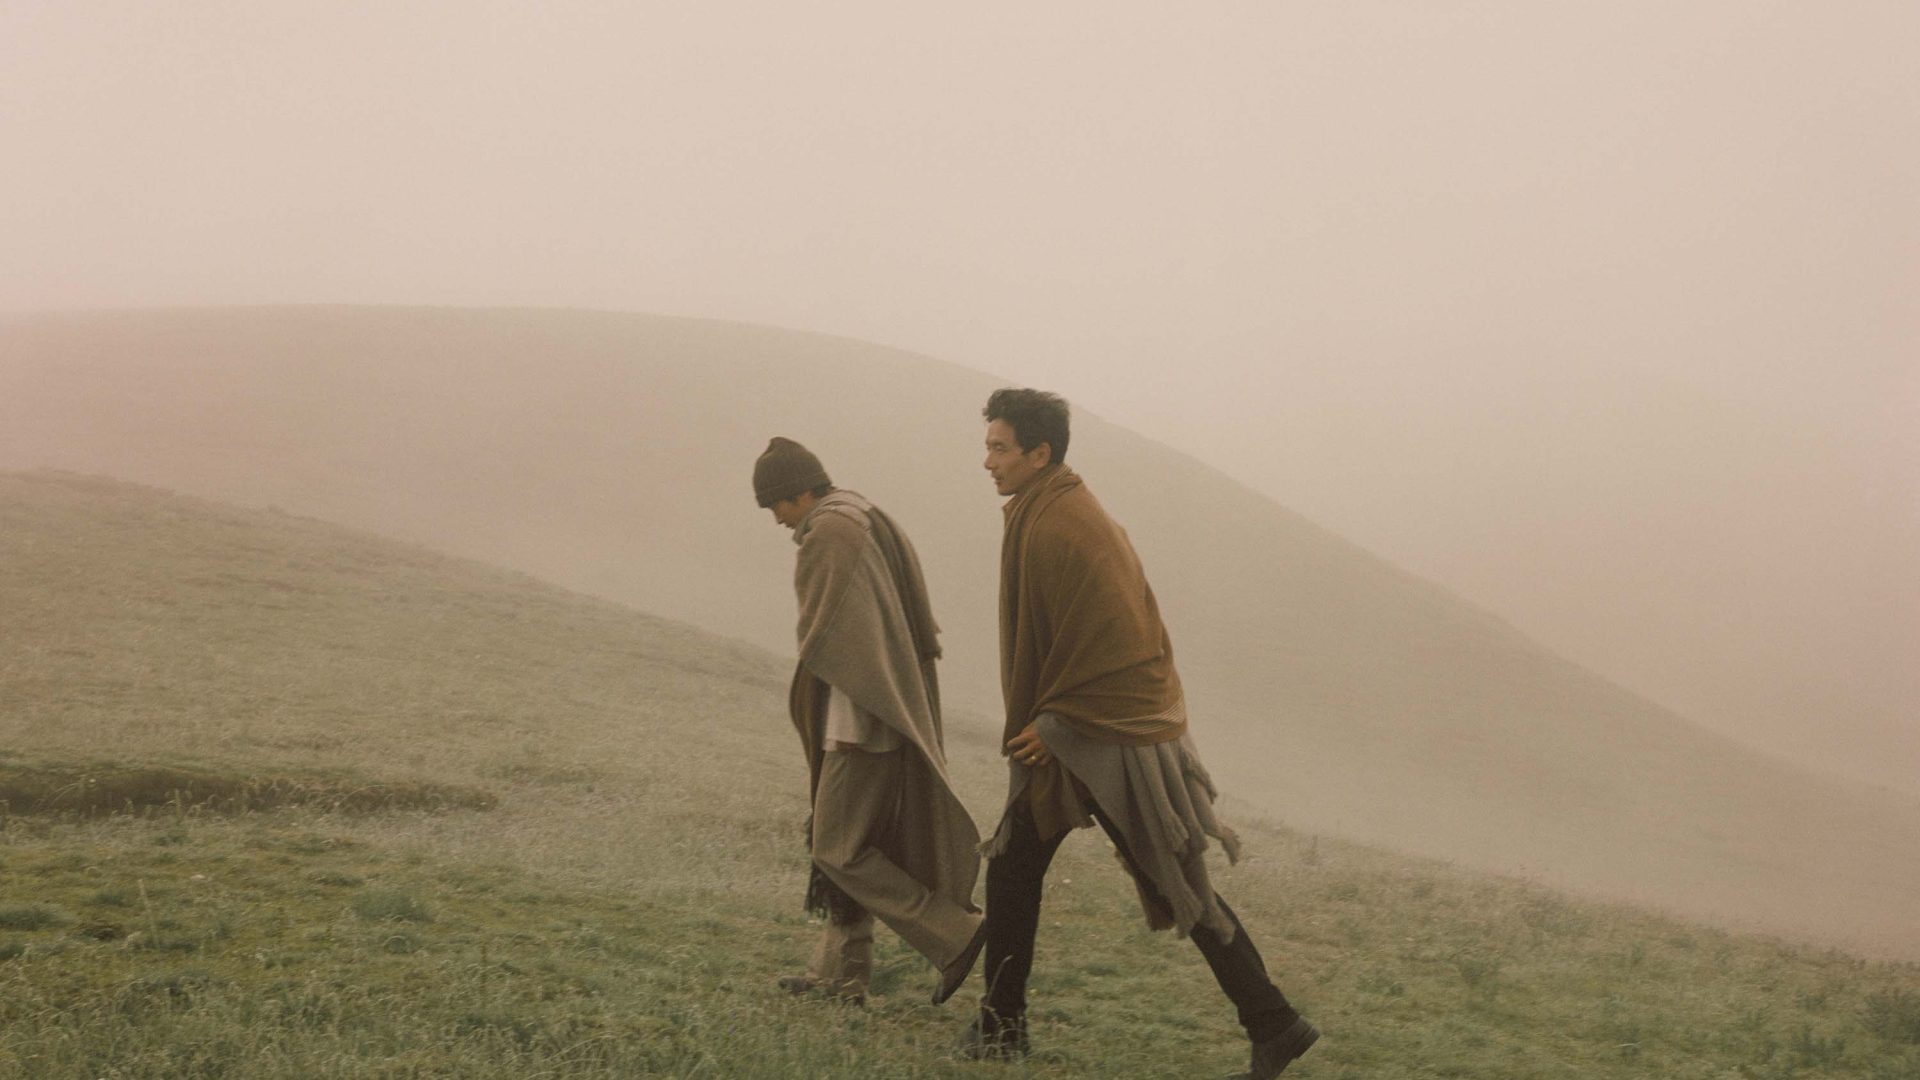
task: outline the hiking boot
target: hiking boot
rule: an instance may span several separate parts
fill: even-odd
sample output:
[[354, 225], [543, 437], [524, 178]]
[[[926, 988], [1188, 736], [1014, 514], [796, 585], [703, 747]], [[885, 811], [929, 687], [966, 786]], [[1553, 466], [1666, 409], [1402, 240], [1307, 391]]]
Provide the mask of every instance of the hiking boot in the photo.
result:
[[954, 1049], [957, 1056], [970, 1060], [986, 1061], [991, 1060], [1008, 1061], [1027, 1056], [1030, 1051], [1025, 1014], [1002, 1018], [988, 1008], [982, 1007], [976, 1017], [956, 1042]]
[[972, 937], [959, 955], [940, 971], [940, 980], [932, 995], [932, 1004], [940, 1005], [950, 998], [967, 980], [986, 941], [987, 925], [983, 919]]
[[836, 985], [831, 981], [808, 975], [787, 975], [778, 978], [777, 984], [780, 989], [796, 996], [819, 995], [835, 1002], [857, 1007], [865, 1005], [865, 991], [844, 985]]
[[1320, 1036], [1319, 1030], [1301, 1016], [1288, 1028], [1274, 1037], [1253, 1043], [1249, 1071], [1234, 1076], [1233, 1080], [1271, 1080], [1284, 1071], [1290, 1063], [1305, 1054]]

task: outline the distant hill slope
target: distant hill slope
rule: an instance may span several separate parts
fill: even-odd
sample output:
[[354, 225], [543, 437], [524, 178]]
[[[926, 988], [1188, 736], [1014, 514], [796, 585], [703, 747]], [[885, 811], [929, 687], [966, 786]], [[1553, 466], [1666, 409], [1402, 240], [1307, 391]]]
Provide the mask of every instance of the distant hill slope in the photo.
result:
[[[977, 461], [988, 376], [861, 342], [740, 325], [592, 312], [308, 308], [38, 316], [0, 320], [0, 465], [90, 470], [256, 505], [272, 504], [491, 561], [786, 652], [791, 648], [790, 550], [785, 533], [751, 503], [747, 471], [768, 434], [793, 435], [820, 452], [837, 481], [868, 493], [903, 522], [922, 551], [950, 656], [945, 684], [976, 732], [995, 729], [994, 586], [1001, 515]], [[1740, 748], [1547, 652], [1484, 611], [1391, 566], [1186, 457], [1082, 415], [1070, 457], [1136, 539], [1172, 629], [1203, 744], [1227, 790], [1293, 822], [1719, 918], [1912, 954], [1920, 950], [1909, 898], [1920, 893], [1920, 802], [1813, 776]]]
[[[0, 609], [6, 612], [5, 650], [0, 666], [0, 746], [15, 763], [88, 761], [251, 769], [264, 763], [297, 768], [350, 768], [378, 781], [432, 777], [487, 786], [551, 774], [589, 779], [606, 758], [671, 770], [646, 744], [717, 709], [737, 713], [746, 698], [779, 730], [787, 679], [776, 661], [761, 650], [505, 571], [284, 513], [233, 507], [106, 479], [51, 473], [0, 473]], [[766, 757], [770, 746], [765, 730], [705, 732], [699, 743]]]

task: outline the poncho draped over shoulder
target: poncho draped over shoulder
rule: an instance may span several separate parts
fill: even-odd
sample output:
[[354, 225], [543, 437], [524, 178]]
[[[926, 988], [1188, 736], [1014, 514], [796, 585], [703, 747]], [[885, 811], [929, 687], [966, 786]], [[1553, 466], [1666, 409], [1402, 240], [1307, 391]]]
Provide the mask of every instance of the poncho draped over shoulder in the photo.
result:
[[[1221, 841], [1231, 860], [1239, 857], [1238, 839], [1212, 812], [1216, 792], [1189, 735], [1187, 708], [1168, 633], [1131, 541], [1073, 470], [1060, 464], [1043, 473], [1005, 507], [1000, 610], [1006, 741], [1034, 723], [1056, 759], [1039, 769], [1010, 760], [1009, 805], [1026, 798], [1041, 837], [1093, 824], [1082, 799], [1092, 798], [1125, 835], [1148, 923], [1186, 933], [1199, 924], [1231, 937], [1232, 924], [1218, 906], [1202, 858], [1209, 836]], [[1007, 821], [986, 848], [991, 855], [1004, 848]]]
[[888, 516], [855, 492], [837, 490], [823, 497], [795, 530], [799, 657], [790, 692], [790, 713], [809, 763], [810, 790], [817, 790], [824, 747], [822, 731], [829, 693], [837, 688], [858, 708], [894, 729], [906, 745], [913, 774], [903, 786], [902, 802], [882, 844], [889, 856], [917, 882], [969, 909], [979, 864], [977, 829], [957, 796], [947, 770], [935, 663], [941, 652], [920, 564], [910, 541]]
[[[1054, 714], [1096, 741], [1142, 746], [1177, 739], [1187, 728], [1185, 703], [1168, 636], [1143, 569], [1125, 533], [1071, 468], [1061, 464], [1050, 469], [1006, 505], [1001, 565], [1000, 626], [1003, 693], [1006, 709], [1003, 745], [1044, 713]], [[1042, 836], [1091, 822], [1077, 807], [1059, 765], [1033, 770], [1031, 796]]]

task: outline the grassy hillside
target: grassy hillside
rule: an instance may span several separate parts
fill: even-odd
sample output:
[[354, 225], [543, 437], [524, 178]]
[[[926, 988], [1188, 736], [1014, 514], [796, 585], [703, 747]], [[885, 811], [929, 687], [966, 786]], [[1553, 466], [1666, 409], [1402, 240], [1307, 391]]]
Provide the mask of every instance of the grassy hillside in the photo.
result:
[[[993, 644], [1000, 504], [977, 465], [987, 376], [860, 342], [737, 325], [607, 313], [315, 308], [45, 316], [0, 319], [0, 464], [93, 470], [257, 506], [274, 505], [491, 562], [782, 651], [791, 648], [790, 545], [749, 496], [749, 466], [769, 435], [784, 432], [818, 449], [836, 478], [890, 508], [920, 545], [950, 657], [945, 685], [966, 730], [987, 732], [998, 689]], [[1204, 745], [1229, 789], [1293, 823], [1715, 919], [1919, 959], [1920, 798], [1817, 777], [1723, 740], [1539, 647], [1487, 613], [1392, 567], [1189, 459], [1083, 415], [1070, 456], [1135, 537], [1168, 617]], [[195, 728], [224, 723], [189, 701]], [[411, 686], [384, 688], [380, 702], [403, 701]]]
[[[56, 474], [0, 474], [0, 609], [9, 613], [0, 676], [0, 790], [15, 792], [0, 817], [0, 1077], [1164, 1077], [1220, 1074], [1241, 1064], [1231, 1018], [1191, 947], [1141, 927], [1127, 884], [1091, 833], [1070, 840], [1050, 879], [1034, 993], [1037, 1059], [1021, 1068], [956, 1063], [943, 1053], [966, 1008], [923, 1004], [930, 971], [883, 931], [876, 999], [863, 1011], [790, 1000], [771, 981], [801, 963], [814, 931], [799, 912], [803, 775], [784, 715], [784, 664], [766, 653], [516, 575], [281, 513], [243, 510], [129, 485]], [[1738, 935], [1244, 820], [1252, 859], [1219, 875], [1287, 990], [1329, 1033], [1296, 1072], [1311, 1077], [1920, 1078], [1920, 969]], [[61, 776], [70, 795], [167, 770], [257, 793], [245, 805], [203, 786], [137, 810], [102, 815], [114, 800], [49, 805], [44, 780]], [[961, 734], [951, 748], [962, 792], [984, 817], [1001, 781], [990, 744]]]

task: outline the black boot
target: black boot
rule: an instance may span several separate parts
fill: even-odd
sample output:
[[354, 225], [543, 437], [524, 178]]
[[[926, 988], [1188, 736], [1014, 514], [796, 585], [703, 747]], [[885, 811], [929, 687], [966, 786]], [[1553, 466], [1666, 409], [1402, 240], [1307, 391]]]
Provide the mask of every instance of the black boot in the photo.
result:
[[1004, 1017], [983, 1006], [976, 1017], [956, 1042], [955, 1053], [960, 1057], [971, 1060], [1011, 1060], [1027, 1056], [1030, 1052], [1025, 1013]]
[[1274, 1037], [1253, 1043], [1249, 1070], [1235, 1080], [1271, 1080], [1284, 1071], [1290, 1063], [1305, 1054], [1320, 1036], [1319, 1031], [1302, 1016], [1289, 1027]]

